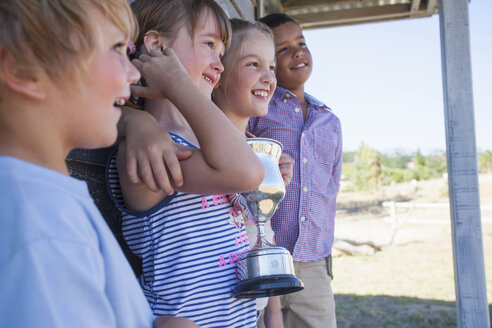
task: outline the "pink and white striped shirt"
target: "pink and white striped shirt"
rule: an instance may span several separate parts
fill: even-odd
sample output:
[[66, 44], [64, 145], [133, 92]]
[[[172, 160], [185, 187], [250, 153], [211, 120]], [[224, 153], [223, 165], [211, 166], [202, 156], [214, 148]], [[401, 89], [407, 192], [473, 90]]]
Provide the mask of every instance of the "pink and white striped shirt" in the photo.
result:
[[269, 106], [269, 111], [266, 116], [251, 118], [247, 130], [259, 137], [268, 137], [279, 141], [283, 144], [285, 152], [294, 158], [295, 162], [292, 181], [287, 188], [285, 197], [271, 221], [275, 236], [276, 244], [289, 250], [295, 261], [307, 262], [319, 260], [331, 254], [334, 236], [334, 224], [336, 209], [336, 199], [339, 188], [342, 165], [342, 138], [341, 125], [339, 119], [327, 106], [306, 93], [305, 98], [309, 105], [305, 121], [304, 122], [301, 106], [296, 96], [284, 88], [277, 87]]

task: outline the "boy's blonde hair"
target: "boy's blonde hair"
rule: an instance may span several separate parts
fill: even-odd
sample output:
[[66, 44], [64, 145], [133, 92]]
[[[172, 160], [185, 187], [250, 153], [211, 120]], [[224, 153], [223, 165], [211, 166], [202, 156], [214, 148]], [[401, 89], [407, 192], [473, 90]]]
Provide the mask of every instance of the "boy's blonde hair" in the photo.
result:
[[274, 47], [274, 38], [273, 33], [269, 27], [259, 21], [253, 22], [234, 18], [230, 20], [231, 24], [233, 38], [230, 46], [222, 59], [224, 69], [219, 82], [222, 87], [225, 88], [229, 85], [228, 80], [234, 64], [237, 65], [240, 57], [244, 51], [243, 40], [252, 32], [258, 32], [266, 36], [271, 42]]
[[[23, 69], [27, 71], [37, 68], [41, 68], [52, 78], [57, 78], [70, 70], [70, 75], [76, 80], [84, 73], [92, 53], [94, 46], [98, 41], [95, 32], [97, 28], [94, 24], [93, 13], [93, 8], [97, 9], [103, 16], [107, 18], [127, 37], [134, 39], [137, 33], [136, 23], [127, 0], [0, 0], [0, 46], [12, 55]], [[0, 79], [0, 88], [3, 83]]]
[[135, 43], [137, 51], [136, 56], [138, 56], [138, 51], [143, 43], [145, 35], [149, 30], [154, 30], [166, 37], [173, 40], [181, 27], [186, 26], [192, 39], [202, 13], [206, 10], [216, 18], [220, 34], [221, 39], [227, 49], [230, 43], [231, 31], [228, 17], [220, 6], [213, 0], [136, 0], [131, 5], [138, 22], [140, 32]]

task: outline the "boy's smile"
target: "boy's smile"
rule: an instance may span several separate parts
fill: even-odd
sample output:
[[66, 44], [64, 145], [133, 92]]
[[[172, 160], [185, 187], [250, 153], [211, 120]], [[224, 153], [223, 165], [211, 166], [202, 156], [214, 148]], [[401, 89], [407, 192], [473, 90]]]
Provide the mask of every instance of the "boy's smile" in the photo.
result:
[[70, 123], [69, 128], [64, 128], [67, 132], [66, 136], [70, 141], [75, 140], [69, 147], [97, 148], [109, 146], [114, 143], [117, 137], [117, 124], [121, 114], [121, 110], [118, 106], [130, 98], [130, 84], [139, 80], [140, 74], [135, 66], [131, 64], [126, 53], [128, 38], [113, 23], [98, 11], [94, 9], [93, 13], [94, 23], [97, 28], [94, 35], [97, 41], [93, 47], [93, 55], [87, 65], [86, 77], [83, 84], [72, 93], [65, 90], [72, 84], [66, 83], [61, 87], [54, 83], [48, 82], [55, 87], [54, 102], [63, 108], [65, 115], [70, 117]]
[[309, 50], [306, 44], [302, 31], [298, 25], [292, 22], [288, 22], [272, 29], [275, 39], [275, 47], [277, 62], [277, 70], [276, 74], [278, 85], [291, 91], [302, 87], [309, 77], [312, 71], [312, 58]]

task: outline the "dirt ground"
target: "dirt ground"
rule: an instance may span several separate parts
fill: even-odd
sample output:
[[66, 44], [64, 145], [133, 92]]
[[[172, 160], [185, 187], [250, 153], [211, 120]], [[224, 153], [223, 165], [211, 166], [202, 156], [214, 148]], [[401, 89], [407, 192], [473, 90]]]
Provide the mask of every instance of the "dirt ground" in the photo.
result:
[[[347, 192], [342, 189], [339, 195], [335, 235], [337, 239], [348, 239], [360, 242], [369, 241], [381, 247], [380, 251], [366, 255], [347, 255], [344, 244], [339, 241], [334, 245], [334, 278], [333, 285], [337, 306], [338, 327], [456, 327], [454, 276], [451, 229], [449, 207], [428, 209], [401, 209], [396, 212], [399, 228], [395, 229], [389, 208], [381, 205], [386, 201], [425, 203], [448, 202], [446, 179], [433, 180], [387, 186], [376, 192]], [[482, 236], [484, 248], [488, 301], [492, 304], [492, 209], [482, 211]], [[481, 205], [492, 205], [492, 174], [479, 176]], [[370, 246], [357, 247], [358, 251], [370, 253], [374, 251]]]

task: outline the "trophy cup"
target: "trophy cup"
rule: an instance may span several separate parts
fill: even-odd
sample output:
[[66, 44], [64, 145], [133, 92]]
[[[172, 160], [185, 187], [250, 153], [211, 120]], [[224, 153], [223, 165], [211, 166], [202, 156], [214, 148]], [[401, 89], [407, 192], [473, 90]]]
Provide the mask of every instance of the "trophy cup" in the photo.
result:
[[238, 298], [253, 298], [266, 297], [286, 294], [298, 291], [304, 288], [302, 281], [295, 276], [293, 262], [291, 255], [285, 248], [272, 245], [266, 239], [264, 231], [264, 224], [270, 220], [285, 195], [285, 186], [279, 168], [279, 160], [283, 146], [276, 140], [264, 138], [249, 138], [247, 141], [261, 161], [265, 168], [266, 175], [259, 187], [255, 190], [242, 194], [246, 200], [247, 206], [253, 217], [249, 218], [255, 222], [257, 229], [257, 239], [254, 247], [241, 255], [238, 264], [238, 277], [239, 281], [233, 290], [233, 295]]

